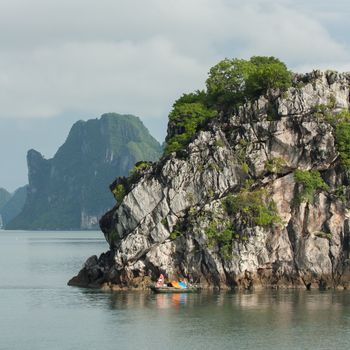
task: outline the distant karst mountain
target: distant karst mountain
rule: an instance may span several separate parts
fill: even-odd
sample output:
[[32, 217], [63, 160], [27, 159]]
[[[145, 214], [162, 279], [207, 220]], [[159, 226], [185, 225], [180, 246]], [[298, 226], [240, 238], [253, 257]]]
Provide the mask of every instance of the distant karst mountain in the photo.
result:
[[23, 186], [15, 190], [13, 194], [9, 194], [7, 201], [0, 207], [0, 216], [2, 224], [3, 227], [7, 227], [5, 226], [22, 211], [26, 199], [27, 191], [27, 186]]
[[58, 150], [52, 159], [45, 159], [38, 151], [30, 150], [27, 155], [29, 184], [27, 194], [27, 198], [22, 211], [19, 215], [6, 225], [6, 229], [68, 229], [91, 229], [97, 227], [99, 217], [116, 203], [109, 190], [109, 184], [118, 176], [123, 176], [127, 175], [136, 162], [143, 160], [152, 161], [157, 160], [161, 153], [161, 146], [150, 134], [139, 118], [131, 115], [121, 115], [113, 113], [101, 115], [102, 118], [85, 121], [79, 121], [73, 125], [65, 142]]
[[6, 189], [2, 188], [0, 188], [0, 230], [3, 226], [3, 220], [1, 214], [1, 210], [8, 200], [10, 199], [11, 195]]
[[11, 195], [6, 189], [2, 188], [0, 188], [0, 210], [6, 203], [6, 202], [10, 199]]

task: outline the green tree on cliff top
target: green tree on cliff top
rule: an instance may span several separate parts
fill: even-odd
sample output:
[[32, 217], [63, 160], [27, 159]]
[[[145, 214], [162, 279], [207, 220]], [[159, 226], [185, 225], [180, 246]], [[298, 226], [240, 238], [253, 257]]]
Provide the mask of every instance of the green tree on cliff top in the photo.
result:
[[224, 107], [228, 105], [237, 105], [256, 98], [261, 95], [265, 94], [271, 89], [287, 89], [291, 84], [291, 73], [287, 68], [285, 64], [275, 57], [253, 56], [250, 60], [234, 59], [225, 59], [221, 61], [216, 65], [210, 69], [208, 78], [206, 82], [208, 98], [212, 103], [219, 107]]
[[261, 95], [267, 94], [270, 89], [277, 89], [284, 90], [291, 86], [291, 73], [287, 68], [285, 64], [275, 57], [253, 56], [250, 60], [238, 59], [224, 59], [210, 69], [208, 78], [206, 82], [207, 91], [198, 91], [183, 95], [174, 103], [173, 108], [169, 116], [169, 124], [174, 133], [167, 139], [164, 153], [168, 154], [174, 151], [180, 150], [186, 146], [197, 131], [204, 125], [205, 121], [217, 115], [220, 110], [227, 110], [227, 108], [236, 106], [255, 99]]

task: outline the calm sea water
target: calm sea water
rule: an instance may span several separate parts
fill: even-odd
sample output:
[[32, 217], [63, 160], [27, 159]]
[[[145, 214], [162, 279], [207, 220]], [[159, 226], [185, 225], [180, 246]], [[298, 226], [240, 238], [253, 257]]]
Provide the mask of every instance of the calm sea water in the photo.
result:
[[154, 295], [150, 293], [106, 293], [66, 286], [67, 282], [80, 268], [87, 257], [107, 250], [107, 245], [100, 232], [0, 232], [0, 349], [105, 349], [216, 349], [350, 349], [350, 292], [318, 292], [296, 291], [236, 293], [213, 293], [165, 295]]

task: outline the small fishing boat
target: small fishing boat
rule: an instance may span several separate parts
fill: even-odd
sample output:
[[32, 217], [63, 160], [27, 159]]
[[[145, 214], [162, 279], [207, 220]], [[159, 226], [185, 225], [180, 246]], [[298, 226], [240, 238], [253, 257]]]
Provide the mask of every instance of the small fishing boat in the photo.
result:
[[182, 281], [172, 281], [169, 283], [165, 283], [164, 275], [162, 274], [161, 274], [158, 279], [157, 283], [155, 285], [151, 285], [150, 288], [153, 292], [158, 293], [194, 293], [200, 291], [200, 286], [196, 285], [190, 285]]
[[150, 288], [153, 292], [158, 293], [194, 293], [199, 292], [201, 288], [197, 286], [189, 286], [185, 288], [180, 288], [170, 287], [166, 286], [158, 287], [154, 285], [151, 285]]

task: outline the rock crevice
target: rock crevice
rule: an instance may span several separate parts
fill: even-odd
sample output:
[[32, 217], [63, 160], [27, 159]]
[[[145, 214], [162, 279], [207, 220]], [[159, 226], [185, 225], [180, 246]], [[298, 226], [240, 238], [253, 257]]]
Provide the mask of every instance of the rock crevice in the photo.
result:
[[[110, 251], [99, 258], [90, 258], [79, 274], [69, 282], [73, 285], [97, 286], [115, 289], [124, 288], [143, 288], [163, 272], [170, 278], [180, 277], [207, 287], [230, 288], [350, 288], [349, 253], [350, 194], [348, 174], [341, 166], [332, 125], [316, 113], [318, 105], [327, 105], [333, 114], [349, 107], [350, 75], [331, 72], [314, 72], [310, 74], [296, 76], [302, 86], [289, 88], [283, 95], [276, 92], [273, 101], [262, 96], [255, 102], [246, 104], [233, 113], [221, 114], [207, 125], [206, 129], [198, 132], [186, 149], [163, 158], [157, 163], [141, 172], [137, 180], [131, 183], [122, 201], [101, 219], [100, 225], [110, 246]], [[264, 216], [276, 212], [280, 220], [274, 221], [262, 217], [248, 220], [245, 212], [225, 210], [225, 200], [241, 195], [252, 196], [255, 203], [258, 195], [263, 196], [261, 206], [269, 207]], [[294, 172], [298, 169], [305, 171], [318, 171], [327, 187], [316, 188], [309, 199], [297, 200], [302, 185], [295, 180]], [[272, 103], [276, 113], [269, 115]]]

